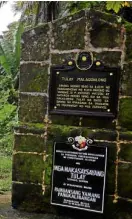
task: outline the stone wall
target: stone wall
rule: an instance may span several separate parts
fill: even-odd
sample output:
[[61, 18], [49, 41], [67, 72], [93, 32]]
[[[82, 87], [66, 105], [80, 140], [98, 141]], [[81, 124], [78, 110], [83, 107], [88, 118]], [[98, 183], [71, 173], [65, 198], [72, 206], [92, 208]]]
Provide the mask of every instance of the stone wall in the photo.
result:
[[[109, 150], [106, 186], [106, 191], [105, 214], [106, 218], [131, 218], [132, 186], [132, 119], [132, 93], [131, 89], [132, 79], [131, 69], [132, 65], [131, 60], [132, 57], [131, 46], [132, 25], [127, 25], [126, 29], [118, 17], [96, 11], [86, 10], [70, 16], [39, 26], [24, 33], [22, 39], [22, 52], [20, 73], [19, 118], [19, 124], [15, 129], [15, 138], [13, 156], [13, 170], [12, 201], [13, 207], [30, 211], [37, 211], [54, 212], [59, 210], [50, 206], [50, 197], [53, 141], [66, 140], [68, 136], [75, 136], [81, 133], [85, 137], [92, 137], [101, 145], [107, 145]], [[103, 118], [99, 118], [72, 116], [50, 116], [48, 110], [48, 95], [50, 72], [50, 66], [62, 64], [66, 59], [70, 58], [75, 59], [78, 52], [88, 51], [93, 52], [94, 60], [99, 59], [108, 66], [113, 67], [121, 67], [122, 71], [121, 75], [119, 97], [119, 109], [118, 118], [114, 120]]]

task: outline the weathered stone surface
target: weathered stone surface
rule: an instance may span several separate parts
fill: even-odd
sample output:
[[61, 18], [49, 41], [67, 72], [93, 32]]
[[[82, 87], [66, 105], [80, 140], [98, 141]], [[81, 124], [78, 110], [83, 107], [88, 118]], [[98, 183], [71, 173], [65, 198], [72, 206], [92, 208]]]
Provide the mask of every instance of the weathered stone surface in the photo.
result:
[[110, 164], [110, 161], [107, 165], [107, 169], [106, 182], [106, 194], [113, 195], [115, 191], [115, 166], [113, 161], [113, 163], [111, 162]]
[[15, 135], [14, 149], [17, 151], [30, 152], [36, 152], [40, 153], [44, 152], [44, 138], [40, 137], [42, 136], [30, 135], [22, 135], [18, 134], [20, 135]]
[[71, 59], [73, 60], [76, 60], [77, 53], [65, 53], [63, 54], [52, 54], [51, 57], [52, 65], [63, 65], [67, 62], [66, 61]]
[[104, 130], [94, 130], [93, 134], [93, 138], [96, 139], [101, 140], [116, 141], [117, 134], [116, 131]]
[[132, 143], [127, 143], [129, 144], [122, 144], [120, 145], [121, 149], [119, 153], [119, 158], [120, 160], [132, 162]]
[[51, 115], [50, 118], [53, 124], [65, 125], [74, 126], [78, 126], [79, 124], [80, 118], [77, 116], [63, 115]]
[[13, 183], [12, 188], [13, 193], [12, 194], [12, 207], [16, 209], [23, 210], [29, 212], [36, 212], [40, 213], [41, 212], [53, 213], [54, 211], [54, 207], [49, 204], [49, 200], [50, 194], [49, 195], [50, 187], [48, 186], [46, 186], [44, 196], [43, 194], [42, 187], [41, 185], [23, 184]]
[[103, 65], [111, 67], [120, 67], [121, 62], [120, 64], [121, 56], [121, 52], [109, 51], [110, 52], [106, 51], [108, 52], [94, 53], [93, 54], [94, 58], [94, 62], [96, 60], [100, 60], [103, 64]]
[[132, 131], [129, 131], [125, 132], [119, 132], [119, 139], [122, 140], [126, 140], [131, 141], [132, 139]]
[[132, 164], [130, 163], [131, 164], [123, 163], [125, 164], [121, 163], [119, 164], [118, 179], [118, 192], [119, 196], [132, 199], [132, 179], [131, 181], [132, 177]]
[[43, 122], [43, 120], [45, 116], [47, 104], [47, 98], [45, 93], [45, 96], [35, 96], [24, 94], [20, 94], [19, 111], [19, 120], [23, 122], [37, 122], [35, 123]]
[[45, 126], [44, 123], [29, 123], [23, 122], [25, 123], [21, 122], [18, 122], [18, 124], [14, 126], [14, 128], [15, 132], [20, 133], [25, 133], [40, 134], [44, 134], [45, 130]]
[[126, 31], [126, 44], [125, 42], [126, 46], [126, 56], [125, 57], [126, 61], [131, 61], [132, 59], [132, 49], [131, 51], [132, 45], [132, 39], [131, 41], [132, 37], [132, 24], [127, 22], [125, 25]]
[[48, 65], [43, 66], [39, 64], [33, 64], [29, 63], [31, 64], [22, 64], [20, 68], [20, 91], [25, 92], [47, 92], [48, 76]]
[[121, 99], [120, 102], [119, 118], [119, 122], [121, 126], [128, 129], [128, 130], [132, 130], [132, 98], [123, 98], [125, 99]]
[[91, 128], [95, 128], [93, 129], [98, 128], [98, 129], [102, 128], [107, 129], [113, 129], [111, 130], [115, 129], [116, 125], [114, 121], [111, 119], [107, 118], [87, 117], [83, 117], [82, 120], [81, 126]]
[[52, 175], [51, 176], [52, 172], [52, 155], [48, 154], [50, 155], [47, 155], [45, 163], [45, 179], [44, 177], [45, 181], [45, 185], [51, 185], [51, 181]]
[[97, 10], [92, 9], [88, 10], [90, 9], [86, 10], [85, 10], [87, 18], [92, 19], [90, 20], [94, 20], [96, 17], [96, 19], [98, 18], [100, 20], [106, 21], [108, 23], [118, 24], [120, 25], [119, 17], [113, 14], [108, 13]]
[[48, 24], [44, 24], [44, 25], [36, 27], [36, 28], [29, 30], [25, 32], [24, 33], [22, 37], [22, 53], [21, 58], [22, 56], [22, 60], [27, 61], [41, 61], [48, 60], [49, 58], [49, 26]]
[[[120, 25], [116, 22], [109, 22], [110, 21], [109, 18], [115, 21], [115, 17], [112, 18], [112, 16], [107, 16], [107, 14], [106, 13], [94, 12], [91, 10], [88, 15], [90, 19], [88, 21], [89, 28], [90, 30], [90, 35], [91, 43], [94, 47], [98, 47], [105, 48], [103, 47], [112, 48], [116, 47], [120, 48], [121, 46], [121, 36], [120, 34], [121, 30]], [[108, 18], [108, 21], [107, 20]]]
[[73, 20], [70, 23], [69, 20], [57, 20], [57, 21], [53, 23], [53, 32], [54, 42], [52, 42], [52, 48], [55, 49], [63, 50], [80, 49], [84, 49], [85, 43], [84, 41], [85, 29], [86, 22], [85, 18], [79, 18], [81, 19]]
[[[93, 55], [94, 61], [99, 60], [103, 63], [103, 65], [111, 67], [118, 67], [120, 66], [121, 52], [117, 51], [118, 52], [112, 51], [107, 52], [103, 51], [105, 52], [97, 53], [93, 52]], [[76, 61], [77, 57], [77, 53], [73, 53], [55, 54], [53, 53], [51, 57], [52, 61], [52, 65], [62, 65], [66, 63], [66, 59], [67, 60], [71, 59]]]
[[132, 96], [132, 91], [131, 87], [132, 83], [132, 75], [131, 71], [132, 67], [132, 63], [127, 63], [129, 64], [125, 64], [123, 68], [122, 76], [121, 91], [122, 95]]
[[13, 181], [27, 182], [38, 183], [42, 183], [42, 179], [44, 167], [43, 157], [42, 155], [30, 154], [23, 154], [19, 153], [21, 154], [15, 154], [13, 158]]

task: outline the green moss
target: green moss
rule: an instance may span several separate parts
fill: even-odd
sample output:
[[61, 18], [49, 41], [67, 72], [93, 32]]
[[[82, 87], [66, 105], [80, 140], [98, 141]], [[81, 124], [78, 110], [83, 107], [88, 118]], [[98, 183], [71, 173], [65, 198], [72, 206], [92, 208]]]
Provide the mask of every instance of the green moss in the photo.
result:
[[15, 139], [14, 148], [16, 151], [33, 152], [35, 152], [42, 153], [44, 150], [44, 140], [41, 136], [31, 135], [15, 135]]
[[[55, 49], [65, 50], [72, 49], [84, 49], [85, 44], [84, 40], [85, 30], [86, 22], [85, 18], [82, 18], [82, 19], [72, 22], [65, 23], [65, 22], [60, 25], [60, 22], [56, 22], [53, 26], [53, 30], [55, 42], [54, 45]], [[82, 36], [84, 37], [79, 37]]]
[[120, 140], [130, 140], [131, 142], [132, 138], [132, 131], [128, 131], [124, 132], [120, 132], [119, 135]]
[[16, 127], [23, 126], [27, 127], [28, 128], [42, 129], [44, 129], [44, 123], [29, 123], [31, 122], [27, 123], [19, 121]]
[[121, 149], [119, 153], [119, 158], [120, 160], [124, 160], [130, 162], [132, 161], [132, 144], [121, 144], [120, 148], [121, 146]]
[[51, 184], [51, 180], [52, 168], [52, 155], [48, 155], [47, 159], [46, 157], [45, 166], [45, 183], [46, 185], [50, 185]]
[[47, 97], [45, 96], [36, 96], [26, 95], [20, 94], [19, 113], [19, 120], [23, 122], [25, 122], [42, 123], [45, 115], [46, 113], [47, 101]]
[[44, 167], [43, 156], [32, 154], [15, 154], [13, 160], [13, 181], [27, 182], [42, 183], [42, 178]]
[[120, 125], [123, 127], [129, 129], [127, 130], [132, 130], [132, 98], [124, 98], [126, 99], [121, 99], [120, 104], [119, 119]]
[[132, 45], [132, 39], [131, 41], [132, 37], [132, 24], [127, 22], [125, 23], [126, 33], [126, 58], [127, 62], [129, 59], [131, 62], [132, 56], [132, 49], [131, 51]]
[[119, 46], [120, 46], [120, 32], [118, 28], [116, 27], [111, 26], [110, 24], [106, 24], [106, 22], [99, 20], [100, 21], [94, 20], [96, 21], [92, 20], [91, 27], [92, 25], [91, 36], [91, 42], [93, 46], [98, 47], [106, 47], [113, 48]]
[[118, 190], [119, 196], [132, 199], [132, 179], [131, 181], [132, 177], [132, 166], [131, 162], [130, 164], [124, 163], [126, 164], [121, 164], [119, 165], [118, 178]]

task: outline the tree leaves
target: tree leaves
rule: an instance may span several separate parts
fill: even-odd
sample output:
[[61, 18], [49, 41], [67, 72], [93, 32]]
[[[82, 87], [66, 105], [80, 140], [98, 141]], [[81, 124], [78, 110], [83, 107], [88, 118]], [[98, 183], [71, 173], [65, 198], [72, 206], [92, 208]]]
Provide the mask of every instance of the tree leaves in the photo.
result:
[[126, 2], [120, 1], [107, 1], [106, 4], [106, 9], [108, 10], [112, 10], [116, 13], [118, 13], [122, 6], [125, 7], [123, 6], [128, 6], [130, 5]]

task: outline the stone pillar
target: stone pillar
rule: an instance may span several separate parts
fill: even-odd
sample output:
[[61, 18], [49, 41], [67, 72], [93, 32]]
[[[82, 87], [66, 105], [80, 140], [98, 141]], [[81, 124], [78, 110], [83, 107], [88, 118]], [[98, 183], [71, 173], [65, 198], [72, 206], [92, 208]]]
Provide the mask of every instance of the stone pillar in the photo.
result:
[[[24, 33], [22, 39], [22, 55], [20, 73], [19, 118], [19, 125], [15, 129], [15, 137], [13, 157], [13, 174], [12, 203], [13, 207], [30, 211], [44, 211], [48, 212], [53, 210], [50, 204], [50, 197], [52, 162], [52, 157], [53, 141], [65, 141], [68, 136], [76, 136], [81, 132], [84, 137], [93, 137], [97, 143], [108, 146], [109, 153], [108, 158], [106, 188], [106, 192], [105, 215], [116, 214], [117, 207], [122, 209], [118, 213], [123, 211], [123, 206], [129, 206], [129, 201], [132, 201], [132, 188], [131, 181], [132, 165], [131, 161], [132, 155], [131, 151], [132, 137], [131, 129], [132, 127], [132, 115], [131, 110], [132, 106], [131, 95], [131, 61], [131, 52], [129, 47], [130, 35], [126, 38], [125, 30], [124, 26], [120, 23], [118, 17], [96, 11], [83, 10], [76, 14], [39, 26]], [[110, 67], [119, 67], [123, 69], [121, 79], [119, 97], [119, 109], [118, 118], [114, 120], [104, 118], [82, 117], [77, 116], [49, 115], [48, 105], [50, 69], [51, 66], [59, 65], [63, 63], [65, 59], [71, 58], [76, 60], [76, 54], [83, 51], [93, 52], [94, 60], [100, 60], [106, 65]], [[126, 54], [126, 62], [125, 59], [125, 46], [127, 46]]]

